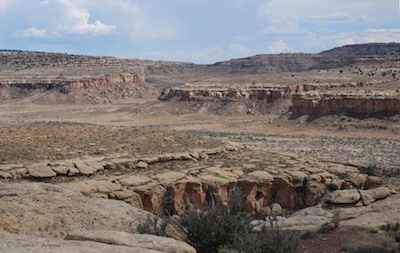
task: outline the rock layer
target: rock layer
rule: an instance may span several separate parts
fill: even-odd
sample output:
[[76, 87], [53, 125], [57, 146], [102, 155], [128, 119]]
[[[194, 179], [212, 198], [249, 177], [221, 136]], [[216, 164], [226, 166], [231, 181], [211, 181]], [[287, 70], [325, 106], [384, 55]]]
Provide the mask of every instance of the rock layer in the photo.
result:
[[119, 99], [141, 95], [145, 91], [144, 82], [145, 81], [144, 74], [139, 71], [128, 73], [109, 74], [95, 77], [70, 78], [44, 77], [20, 77], [14, 80], [10, 78], [0, 77], [0, 97], [3, 99], [15, 99], [20, 98], [33, 97], [34, 102], [59, 103], [107, 103], [111, 102], [115, 99]]
[[319, 115], [324, 114], [345, 113], [362, 115], [381, 114], [393, 114], [400, 113], [400, 91], [383, 92], [379, 91], [365, 91], [361, 92], [313, 92], [294, 94], [292, 98], [292, 104], [291, 111], [296, 114], [315, 114]]

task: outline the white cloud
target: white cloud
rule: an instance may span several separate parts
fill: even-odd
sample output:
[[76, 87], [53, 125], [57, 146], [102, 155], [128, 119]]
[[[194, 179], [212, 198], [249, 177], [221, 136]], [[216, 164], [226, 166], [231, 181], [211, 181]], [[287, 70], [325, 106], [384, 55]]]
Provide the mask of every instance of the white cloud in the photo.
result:
[[25, 37], [41, 37], [45, 37], [47, 34], [47, 30], [45, 29], [39, 29], [35, 27], [31, 27], [27, 29], [26, 29], [22, 32], [22, 36]]
[[176, 38], [177, 34], [175, 27], [171, 25], [168, 21], [162, 21], [151, 15], [145, 12], [137, 2], [124, 0], [99, 0], [106, 9], [110, 10], [108, 11], [119, 18], [116, 21], [120, 32], [127, 34], [132, 41], [149, 40], [171, 40]]
[[[18, 1], [14, 10], [16, 15], [27, 23], [27, 27], [17, 33], [25, 37], [61, 37], [71, 35], [92, 35], [103, 36], [112, 34], [117, 35], [134, 42], [141, 41], [172, 40], [177, 37], [177, 32], [175, 27], [168, 21], [148, 14], [152, 9], [145, 9], [140, 5], [140, 1], [122, 0], [40, 0], [39, 4], [27, 3], [27, 8], [21, 8], [19, 5], [25, 4], [23, 0], [5, 0], [8, 1]], [[26, 16], [26, 9], [31, 9], [31, 15]]]
[[330, 1], [310, 0], [264, 0], [259, 13], [264, 20], [266, 33], [276, 33], [280, 34], [287, 33], [302, 33], [311, 31], [310, 24], [319, 26], [336, 25], [363, 25], [375, 22], [381, 22], [390, 18], [398, 17], [399, 12], [397, 8], [395, 0], [334, 0]]
[[51, 28], [53, 34], [59, 34], [69, 33], [74, 34], [84, 34], [101, 35], [105, 35], [111, 33], [115, 28], [115, 26], [111, 25], [104, 24], [102, 21], [98, 20], [91, 22], [91, 15], [88, 9], [80, 6], [78, 1], [70, 0], [49, 0], [45, 1], [42, 1], [42, 5], [44, 8], [57, 9], [60, 15], [58, 25]]
[[[61, 36], [70, 34], [74, 35], [107, 35], [113, 32], [117, 28], [113, 25], [108, 25], [97, 19], [92, 20], [90, 11], [82, 5], [83, 2], [79, 0], [42, 0], [34, 7], [40, 14], [33, 14], [27, 19], [32, 25], [19, 33], [26, 37], [42, 37]], [[37, 21], [40, 25], [34, 25]]]
[[115, 26], [105, 24], [101, 21], [97, 20], [90, 24], [90, 14], [88, 10], [80, 6], [71, 0], [58, 0], [59, 4], [61, 4], [65, 14], [65, 19], [66, 23], [64, 28], [66, 32], [76, 33], [81, 34], [95, 34], [102, 35], [111, 33], [115, 28]]

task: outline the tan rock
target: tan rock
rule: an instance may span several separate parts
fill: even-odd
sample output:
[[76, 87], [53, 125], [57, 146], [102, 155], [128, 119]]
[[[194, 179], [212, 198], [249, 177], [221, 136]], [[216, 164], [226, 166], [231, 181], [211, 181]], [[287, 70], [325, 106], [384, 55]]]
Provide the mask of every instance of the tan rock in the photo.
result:
[[133, 176], [122, 177], [118, 178], [118, 181], [122, 184], [120, 185], [126, 186], [133, 187], [145, 185], [151, 182], [151, 179], [145, 176], [139, 176], [131, 175]]
[[90, 241], [79, 241], [63, 240], [51, 238], [43, 238], [31, 236], [11, 234], [0, 231], [0, 252], [15, 253], [100, 253], [98, 252], [108, 253], [167, 253], [164, 251], [159, 251], [143, 248], [136, 247], [115, 245]]
[[368, 175], [364, 174], [353, 174], [348, 178], [345, 180], [353, 184], [354, 187], [358, 189], [363, 189], [367, 183], [368, 177]]
[[339, 190], [330, 193], [327, 195], [326, 200], [328, 203], [335, 204], [356, 204], [361, 198], [360, 194], [358, 190]]
[[[21, 183], [8, 183], [0, 184], [0, 192], [8, 193], [8, 197], [0, 198], [0, 231], [6, 229], [3, 225], [5, 225], [13, 231], [17, 231], [21, 234], [25, 234], [48, 237], [57, 237], [62, 238], [69, 232], [81, 229], [90, 230], [102, 230], [113, 229], [119, 231], [134, 231], [139, 223], [146, 219], [150, 214], [144, 211], [133, 207], [121, 201], [106, 199], [85, 197], [77, 191], [63, 187], [50, 184], [28, 183], [19, 182]], [[2, 224], [2, 220], [13, 221], [13, 223]]]
[[87, 176], [93, 175], [97, 170], [97, 168], [91, 164], [88, 163], [83, 161], [76, 161], [74, 162], [74, 166], [80, 173], [81, 174]]
[[275, 198], [274, 201], [282, 206], [282, 208], [287, 209], [295, 209], [297, 205], [298, 202], [298, 198], [296, 190], [293, 184], [291, 183], [286, 179], [281, 177], [278, 177], [274, 179], [273, 184], [273, 190]]
[[178, 172], [171, 171], [169, 172], [164, 173], [160, 174], [158, 174], [153, 178], [162, 184], [168, 184], [176, 182], [184, 178], [185, 178], [186, 175], [182, 173]]
[[304, 202], [305, 206], [309, 207], [314, 206], [320, 203], [322, 198], [323, 198], [327, 191], [327, 188], [325, 184], [315, 181], [308, 181], [305, 187], [304, 200]]
[[164, 194], [165, 196], [166, 189], [162, 186], [158, 184], [153, 184], [155, 185], [148, 185], [135, 188], [135, 192], [139, 194], [141, 198], [143, 205], [144, 210], [148, 211], [155, 214], [161, 214], [163, 210]]
[[149, 166], [148, 165], [147, 163], [143, 161], [139, 161], [136, 165], [137, 168], [140, 169], [145, 169]]
[[48, 167], [46, 163], [42, 163], [40, 164], [35, 164], [27, 166], [28, 172], [31, 177], [38, 178], [48, 178], [55, 177], [56, 175], [56, 173], [49, 167]]
[[0, 178], [3, 179], [8, 179], [12, 178], [12, 175], [10, 173], [6, 172], [0, 171]]
[[141, 248], [150, 250], [154, 250], [162, 252], [171, 253], [196, 253], [196, 250], [194, 248], [183, 242], [175, 240], [171, 238], [160, 237], [151, 235], [135, 234], [131, 234], [123, 232], [113, 231], [75, 231], [67, 234], [66, 240], [83, 241], [90, 241], [109, 244]]
[[366, 184], [366, 188], [369, 189], [375, 188], [381, 186], [382, 186], [383, 182], [383, 179], [379, 177], [373, 176], [368, 176], [368, 178]]

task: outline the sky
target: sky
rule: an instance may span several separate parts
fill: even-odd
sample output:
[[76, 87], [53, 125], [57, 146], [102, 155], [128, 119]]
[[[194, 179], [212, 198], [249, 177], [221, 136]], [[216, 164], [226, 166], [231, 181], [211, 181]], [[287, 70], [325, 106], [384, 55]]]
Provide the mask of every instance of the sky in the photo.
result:
[[341, 45], [374, 42], [400, 42], [400, 13], [399, 0], [0, 0], [0, 48], [73, 53], [73, 54], [104, 55], [132, 58], [208, 63], [265, 53], [305, 52], [309, 53], [318, 52]]

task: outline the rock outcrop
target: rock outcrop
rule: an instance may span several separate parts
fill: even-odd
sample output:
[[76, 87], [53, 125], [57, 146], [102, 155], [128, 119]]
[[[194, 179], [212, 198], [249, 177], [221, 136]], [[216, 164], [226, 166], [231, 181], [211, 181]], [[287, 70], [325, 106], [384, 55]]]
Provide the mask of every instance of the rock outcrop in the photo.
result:
[[184, 86], [173, 88], [164, 89], [159, 99], [165, 101], [171, 100], [184, 101], [208, 101], [212, 100], [227, 101], [241, 101], [245, 100], [256, 101], [263, 100], [270, 103], [283, 98], [287, 98], [293, 93], [302, 91], [303, 87], [300, 85], [288, 85], [286, 86], [282, 85], [264, 84], [240, 85], [230, 84], [229, 86], [217, 84], [210, 85], [192, 84], [185, 84]]
[[76, 231], [67, 235], [66, 240], [75, 241], [90, 241], [100, 243], [104, 243], [114, 245], [125, 246], [158, 251], [168, 253], [196, 253], [195, 249], [187, 244], [186, 243], [169, 238], [165, 238], [157, 236], [152, 235], [138, 234], [132, 234], [124, 232], [112, 231]]
[[134, 232], [138, 224], [142, 223], [150, 214], [142, 210], [133, 207], [124, 202], [99, 198], [89, 198], [84, 196], [79, 192], [63, 187], [51, 184], [31, 183], [4, 183], [0, 185], [0, 231], [7, 231], [12, 233], [23, 234], [45, 237], [49, 236], [53, 237], [62, 238], [70, 232], [82, 230], [112, 230], [126, 232]]
[[400, 90], [387, 92], [379, 91], [371, 91], [349, 92], [312, 92], [296, 94], [292, 95], [292, 105], [291, 110], [295, 115], [311, 114], [318, 115], [344, 113], [358, 115], [371, 115], [378, 114], [383, 115], [400, 113]]
[[19, 253], [96, 253], [100, 252], [109, 253], [197, 253], [194, 249], [185, 243], [177, 241], [172, 239], [148, 235], [142, 235], [111, 231], [87, 231], [78, 233], [74, 232], [67, 236], [66, 240], [19, 235], [11, 234], [0, 231], [0, 252]]
[[180, 172], [167, 172], [151, 176], [135, 176], [137, 175], [113, 177], [106, 180], [89, 180], [64, 184], [74, 189], [79, 189], [84, 195], [122, 200], [134, 206], [156, 214], [168, 213], [181, 215], [189, 208], [212, 208], [219, 204], [227, 205], [231, 198], [233, 189], [239, 189], [242, 195], [242, 205], [248, 213], [259, 214], [275, 212], [281, 213], [280, 208], [291, 211], [313, 206], [326, 202], [333, 205], [367, 205], [390, 196], [392, 192], [387, 188], [368, 188], [364, 186], [358, 186], [352, 183], [352, 173], [342, 179], [337, 175], [326, 172], [314, 172], [300, 171], [296, 173], [287, 172], [286, 176], [280, 175], [272, 175], [265, 171], [254, 171], [247, 174], [243, 169], [237, 168], [210, 167], [203, 169], [192, 169]]
[[52, 103], [109, 103], [117, 99], [121, 99], [130, 97], [139, 96], [146, 91], [144, 84], [144, 74], [138, 70], [137, 72], [129, 73], [116, 73], [93, 77], [64, 78], [47, 76], [40, 77], [28, 76], [15, 79], [5, 76], [0, 76], [0, 98], [5, 99], [9, 99], [32, 98], [33, 102]]
[[228, 143], [227, 145], [210, 149], [199, 149], [188, 152], [173, 153], [169, 153], [157, 155], [151, 155], [138, 158], [125, 158], [111, 156], [109, 157], [94, 157], [80, 158], [68, 160], [43, 162], [25, 165], [23, 164], [10, 164], [0, 165], [0, 179], [11, 180], [21, 179], [22, 178], [27, 179], [42, 180], [60, 177], [91, 176], [104, 171], [127, 170], [139, 170], [146, 169], [148, 165], [149, 165], [174, 161], [193, 161], [206, 159], [210, 156], [216, 155], [237, 150], [239, 147]]

